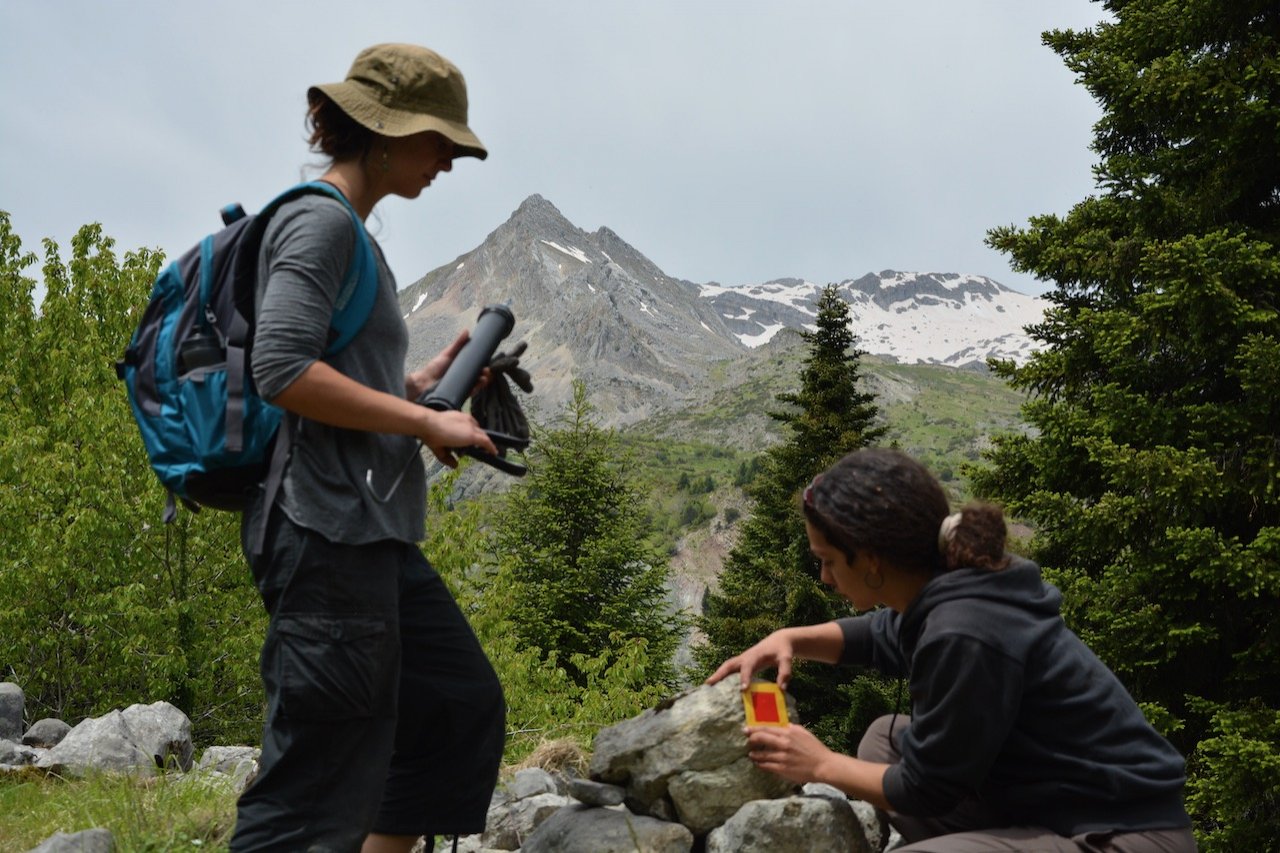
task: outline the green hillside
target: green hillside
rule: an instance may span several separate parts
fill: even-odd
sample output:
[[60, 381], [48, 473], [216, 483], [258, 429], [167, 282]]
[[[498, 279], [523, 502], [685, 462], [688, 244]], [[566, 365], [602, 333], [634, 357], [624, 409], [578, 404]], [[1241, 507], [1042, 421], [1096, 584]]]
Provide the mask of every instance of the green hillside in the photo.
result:
[[[741, 486], [751, 477], [760, 452], [781, 438], [777, 423], [767, 414], [780, 408], [776, 395], [795, 389], [805, 351], [798, 335], [789, 334], [738, 359], [714, 365], [711, 382], [700, 400], [685, 408], [656, 416], [622, 430], [622, 442], [651, 486], [655, 522], [669, 551], [679, 538], [717, 518], [721, 524], [731, 524], [746, 510]], [[954, 502], [964, 501], [970, 493], [963, 465], [977, 461], [995, 433], [1026, 429], [1019, 412], [1023, 397], [988, 372], [933, 365], [905, 365], [872, 356], [863, 356], [864, 374], [888, 429], [886, 439], [922, 460], [946, 485]]]

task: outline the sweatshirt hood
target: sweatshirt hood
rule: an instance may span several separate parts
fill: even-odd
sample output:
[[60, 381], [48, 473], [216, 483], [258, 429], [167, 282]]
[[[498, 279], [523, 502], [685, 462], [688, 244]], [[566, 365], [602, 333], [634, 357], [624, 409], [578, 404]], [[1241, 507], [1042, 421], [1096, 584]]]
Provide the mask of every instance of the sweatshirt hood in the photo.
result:
[[1042, 581], [1039, 565], [1024, 558], [1012, 557], [1009, 565], [1001, 571], [978, 569], [960, 569], [940, 574], [929, 581], [902, 616], [900, 637], [908, 655], [917, 644], [927, 618], [931, 633], [963, 622], [968, 632], [992, 635], [993, 639], [1023, 632], [1035, 633], [1060, 622], [1061, 594], [1055, 587]]

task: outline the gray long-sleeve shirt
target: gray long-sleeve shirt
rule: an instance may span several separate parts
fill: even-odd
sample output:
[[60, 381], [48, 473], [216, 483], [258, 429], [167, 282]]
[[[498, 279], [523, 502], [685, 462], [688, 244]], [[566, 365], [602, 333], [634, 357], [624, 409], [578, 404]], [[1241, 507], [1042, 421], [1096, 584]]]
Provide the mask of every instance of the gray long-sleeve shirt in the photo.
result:
[[[269, 401], [295, 381], [314, 361], [322, 360], [346, 376], [372, 388], [403, 397], [408, 334], [399, 307], [395, 280], [375, 245], [379, 276], [377, 297], [366, 323], [344, 349], [325, 358], [334, 303], [356, 247], [352, 216], [338, 200], [310, 194], [281, 206], [267, 226], [259, 259], [252, 366], [259, 393]], [[290, 415], [286, 427], [296, 425], [294, 444], [281, 488], [283, 509], [294, 523], [316, 531], [333, 542], [356, 545], [387, 539], [416, 543], [424, 537], [425, 471], [412, 437], [342, 429]], [[366, 473], [372, 471], [373, 488], [383, 495], [407, 458], [414, 460], [391, 501], [378, 504], [366, 483]]]

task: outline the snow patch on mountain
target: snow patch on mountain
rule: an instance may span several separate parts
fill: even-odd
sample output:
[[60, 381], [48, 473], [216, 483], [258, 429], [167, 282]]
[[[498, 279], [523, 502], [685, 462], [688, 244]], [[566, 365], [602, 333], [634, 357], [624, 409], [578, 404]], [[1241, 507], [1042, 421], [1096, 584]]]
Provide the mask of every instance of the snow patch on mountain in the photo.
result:
[[[860, 347], [870, 353], [907, 361], [962, 366], [994, 357], [1024, 362], [1032, 351], [1032, 341], [1024, 329], [1041, 321], [1048, 303], [1044, 299], [1019, 293], [981, 275], [922, 273], [887, 270], [838, 283], [837, 288], [850, 307], [851, 323]], [[714, 284], [699, 285], [699, 297], [711, 301], [740, 342], [752, 348], [766, 343], [784, 327], [813, 329], [820, 284], [798, 279], [784, 279], [743, 287], [725, 287]]]

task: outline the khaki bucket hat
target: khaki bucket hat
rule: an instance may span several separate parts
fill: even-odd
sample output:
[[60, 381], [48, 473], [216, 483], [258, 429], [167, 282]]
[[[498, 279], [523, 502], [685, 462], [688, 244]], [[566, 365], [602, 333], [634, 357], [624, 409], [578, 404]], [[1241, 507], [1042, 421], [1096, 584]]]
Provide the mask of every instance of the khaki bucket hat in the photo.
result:
[[318, 91], [324, 93], [351, 118], [374, 133], [390, 137], [401, 137], [424, 131], [437, 131], [457, 145], [456, 155], [485, 159], [488, 151], [467, 125], [468, 104], [465, 81], [459, 69], [442, 56], [424, 47], [406, 44], [379, 44], [359, 52], [343, 82], [313, 86], [308, 91], [309, 100]]

